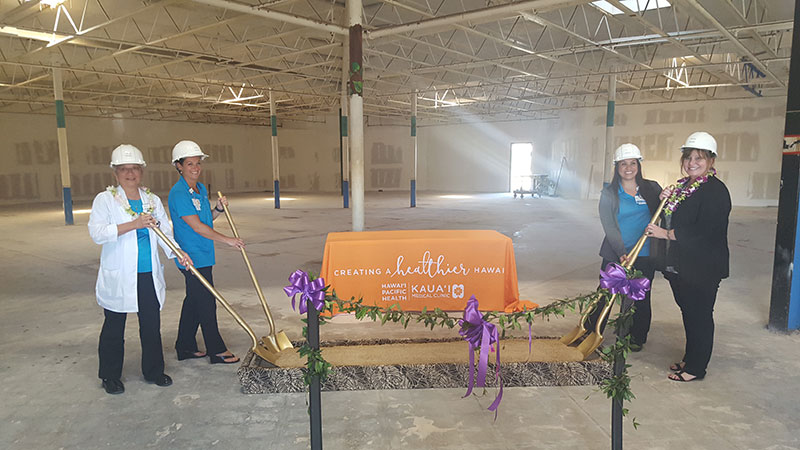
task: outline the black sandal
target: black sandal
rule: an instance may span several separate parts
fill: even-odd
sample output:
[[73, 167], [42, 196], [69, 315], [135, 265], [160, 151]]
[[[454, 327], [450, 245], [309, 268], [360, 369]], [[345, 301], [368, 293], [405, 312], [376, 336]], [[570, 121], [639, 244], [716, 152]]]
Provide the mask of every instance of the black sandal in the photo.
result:
[[[205, 358], [206, 354], [199, 351], [195, 351], [177, 350], [176, 348], [177, 358], [180, 362], [187, 359]], [[197, 353], [203, 353], [199, 355]]]
[[[672, 376], [668, 376], [668, 380], [669, 379], [673, 381], [684, 382], [689, 382], [698, 380], [702, 380], [705, 376], [696, 376], [682, 370], [677, 372], [676, 371], [673, 375], [677, 378], [673, 378]], [[685, 373], [689, 375], [694, 376], [694, 378], [689, 379], [685, 379], [683, 376], [684, 372]]]
[[234, 364], [239, 362], [240, 360], [239, 358], [232, 354], [228, 355], [208, 355], [210, 359], [210, 364]]
[[678, 372], [682, 371], [685, 367], [686, 362], [680, 361], [682, 362], [677, 362], [670, 365], [669, 369], [673, 371], [674, 372]]

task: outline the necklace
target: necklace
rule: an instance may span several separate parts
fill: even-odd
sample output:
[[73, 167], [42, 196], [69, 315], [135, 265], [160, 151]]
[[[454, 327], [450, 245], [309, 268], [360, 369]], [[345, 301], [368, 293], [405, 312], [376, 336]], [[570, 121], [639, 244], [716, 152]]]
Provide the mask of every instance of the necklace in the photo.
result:
[[678, 186], [675, 188], [670, 196], [664, 209], [665, 216], [669, 216], [673, 213], [680, 203], [687, 199], [699, 189], [700, 185], [708, 181], [710, 177], [716, 176], [717, 172], [713, 167], [706, 174], [698, 178], [693, 182], [687, 186], [689, 179], [689, 177], [680, 178], [677, 182]]
[[[114, 198], [120, 205], [126, 213], [130, 215], [131, 217], [136, 218], [139, 214], [134, 211], [131, 207], [127, 199], [122, 196], [116, 187], [112, 186], [108, 186], [106, 190], [111, 193]], [[145, 193], [147, 197], [148, 203], [147, 208], [145, 211], [143, 203], [143, 212], [151, 215], [154, 210], [154, 206], [153, 195], [149, 188], [144, 188]]]

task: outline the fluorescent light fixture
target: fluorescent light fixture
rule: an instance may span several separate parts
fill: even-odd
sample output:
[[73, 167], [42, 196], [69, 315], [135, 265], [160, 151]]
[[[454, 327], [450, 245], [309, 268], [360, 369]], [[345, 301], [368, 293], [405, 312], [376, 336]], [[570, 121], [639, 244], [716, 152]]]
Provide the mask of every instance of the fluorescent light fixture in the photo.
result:
[[50, 43], [70, 38], [72, 36], [61, 34], [22, 29], [10, 26], [0, 26], [0, 34], [43, 41]]
[[80, 209], [79, 210], [75, 210], [74, 209], [73, 214], [86, 214], [91, 213], [91, 209]]
[[43, 0], [39, 1], [40, 5], [46, 6], [50, 8], [55, 8], [60, 5], [64, 3], [65, 3], [66, 0]]
[[[295, 198], [289, 197], [285, 197], [281, 196], [280, 199], [280, 201], [289, 201], [298, 200]], [[273, 201], [274, 199], [274, 197], [267, 197], [269, 198], [265, 198], [265, 200], [269, 201]]]
[[0, 34], [46, 42], [48, 47], [55, 45], [63, 41], [73, 38], [73, 36], [50, 32], [43, 32], [39, 31], [22, 29], [10, 26], [0, 26]]
[[[637, 13], [648, 10], [670, 7], [672, 5], [666, 0], [621, 0], [619, 2], [631, 10]], [[617, 8], [607, 1], [605, 0], [599, 0], [591, 3], [594, 6], [610, 14], [615, 15], [623, 14], [623, 11]]]

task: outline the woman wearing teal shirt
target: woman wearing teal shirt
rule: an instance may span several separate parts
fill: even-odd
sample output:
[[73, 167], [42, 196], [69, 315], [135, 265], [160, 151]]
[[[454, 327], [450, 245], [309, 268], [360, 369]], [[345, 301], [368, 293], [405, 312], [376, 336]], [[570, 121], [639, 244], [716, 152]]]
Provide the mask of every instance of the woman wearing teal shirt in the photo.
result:
[[[623, 144], [616, 150], [614, 161], [615, 169], [611, 183], [602, 190], [599, 205], [599, 215], [605, 234], [600, 251], [603, 271], [610, 262], [624, 263], [626, 255], [634, 246], [643, 233], [659, 203], [659, 195], [662, 189], [657, 182], [643, 178], [641, 166], [642, 156], [638, 147], [633, 144]], [[639, 351], [647, 340], [651, 319], [650, 293], [648, 290], [644, 299], [636, 302], [631, 331], [631, 346], [634, 351]], [[648, 240], [638, 255], [634, 268], [639, 270], [652, 282], [656, 267], [654, 254], [660, 250]], [[598, 305], [597, 309], [591, 317], [591, 322], [595, 322], [603, 305]]]
[[[199, 272], [213, 285], [212, 269], [215, 262], [214, 241], [221, 242], [233, 247], [241, 248], [245, 245], [241, 239], [226, 236], [213, 229], [213, 221], [223, 210], [223, 204], [227, 205], [227, 201], [224, 197], [218, 200], [214, 210], [211, 209], [206, 188], [199, 180], [202, 170], [202, 160], [207, 157], [196, 143], [189, 141], [180, 141], [173, 149], [173, 163], [181, 176], [169, 193], [168, 203], [176, 240], [181, 247], [192, 259]], [[178, 263], [179, 268], [185, 277], [186, 295], [182, 308], [176, 344], [177, 356], [179, 360], [204, 357], [208, 355], [212, 364], [219, 363], [229, 364], [238, 362], [239, 358], [228, 351], [218, 329], [215, 298], [200, 282], [197, 278]], [[199, 351], [196, 339], [197, 327], [201, 329], [206, 348], [206, 353]]]

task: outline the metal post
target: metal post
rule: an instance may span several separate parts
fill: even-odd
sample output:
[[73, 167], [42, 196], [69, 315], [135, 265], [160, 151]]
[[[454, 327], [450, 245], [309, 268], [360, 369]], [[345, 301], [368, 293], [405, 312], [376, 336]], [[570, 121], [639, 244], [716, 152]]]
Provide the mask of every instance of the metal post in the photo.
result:
[[348, 24], [350, 28], [349, 41], [349, 70], [350, 120], [351, 172], [353, 204], [352, 213], [352, 231], [363, 231], [365, 222], [364, 213], [364, 145], [363, 122], [363, 73], [362, 56], [363, 32], [361, 24], [362, 8], [362, 0], [347, 0]]
[[[623, 400], [612, 399], [611, 434], [612, 450], [623, 450]], [[615, 356], [613, 363], [613, 373], [615, 377], [621, 375], [625, 367], [625, 360], [624, 356]], [[620, 308], [622, 315], [633, 307], [633, 300], [623, 295]], [[629, 327], [624, 327], [622, 323], [618, 323], [616, 331], [618, 341], [628, 336], [629, 332]]]
[[604, 170], [603, 173], [603, 180], [604, 186], [610, 182], [613, 176], [613, 166], [612, 162], [613, 158], [614, 121], [615, 111], [616, 83], [616, 75], [609, 75], [607, 114], [605, 149], [603, 163]]
[[270, 110], [271, 140], [274, 189], [274, 205], [275, 209], [280, 209], [280, 205], [279, 156], [276, 109], [272, 91], [271, 88], [269, 92]]
[[417, 143], [417, 91], [412, 96], [412, 107], [411, 126], [412, 148], [412, 160], [413, 168], [412, 177], [410, 183], [410, 207], [416, 207], [416, 189], [417, 167], [418, 148]]
[[59, 153], [61, 177], [63, 196], [63, 205], [66, 225], [72, 225], [74, 224], [69, 161], [65, 117], [65, 111], [63, 99], [62, 78], [62, 70], [56, 67], [53, 71], [53, 82], [55, 99], [57, 126], [57, 136]]
[[[322, 450], [322, 428], [321, 405], [321, 384], [319, 376], [314, 376], [309, 387], [309, 405], [310, 427], [310, 446], [311, 450]], [[309, 301], [308, 305], [307, 322], [307, 337], [309, 345], [312, 349], [317, 350], [320, 348], [319, 329], [319, 313]]]
[[787, 110], [785, 120], [784, 142], [779, 199], [771, 298], [769, 316], [769, 328], [780, 331], [800, 330], [800, 276], [794, 277], [793, 269], [800, 266], [800, 254], [797, 250], [797, 246], [800, 241], [800, 177], [800, 0], [796, 0], [795, 7], [794, 25], [787, 99]]
[[342, 180], [341, 184], [342, 188], [343, 204], [343, 208], [349, 208], [349, 202], [350, 188], [349, 184], [350, 174], [350, 155], [348, 131], [348, 96], [349, 68], [349, 41], [343, 41], [342, 72], [341, 118], [340, 122], [342, 173]]

